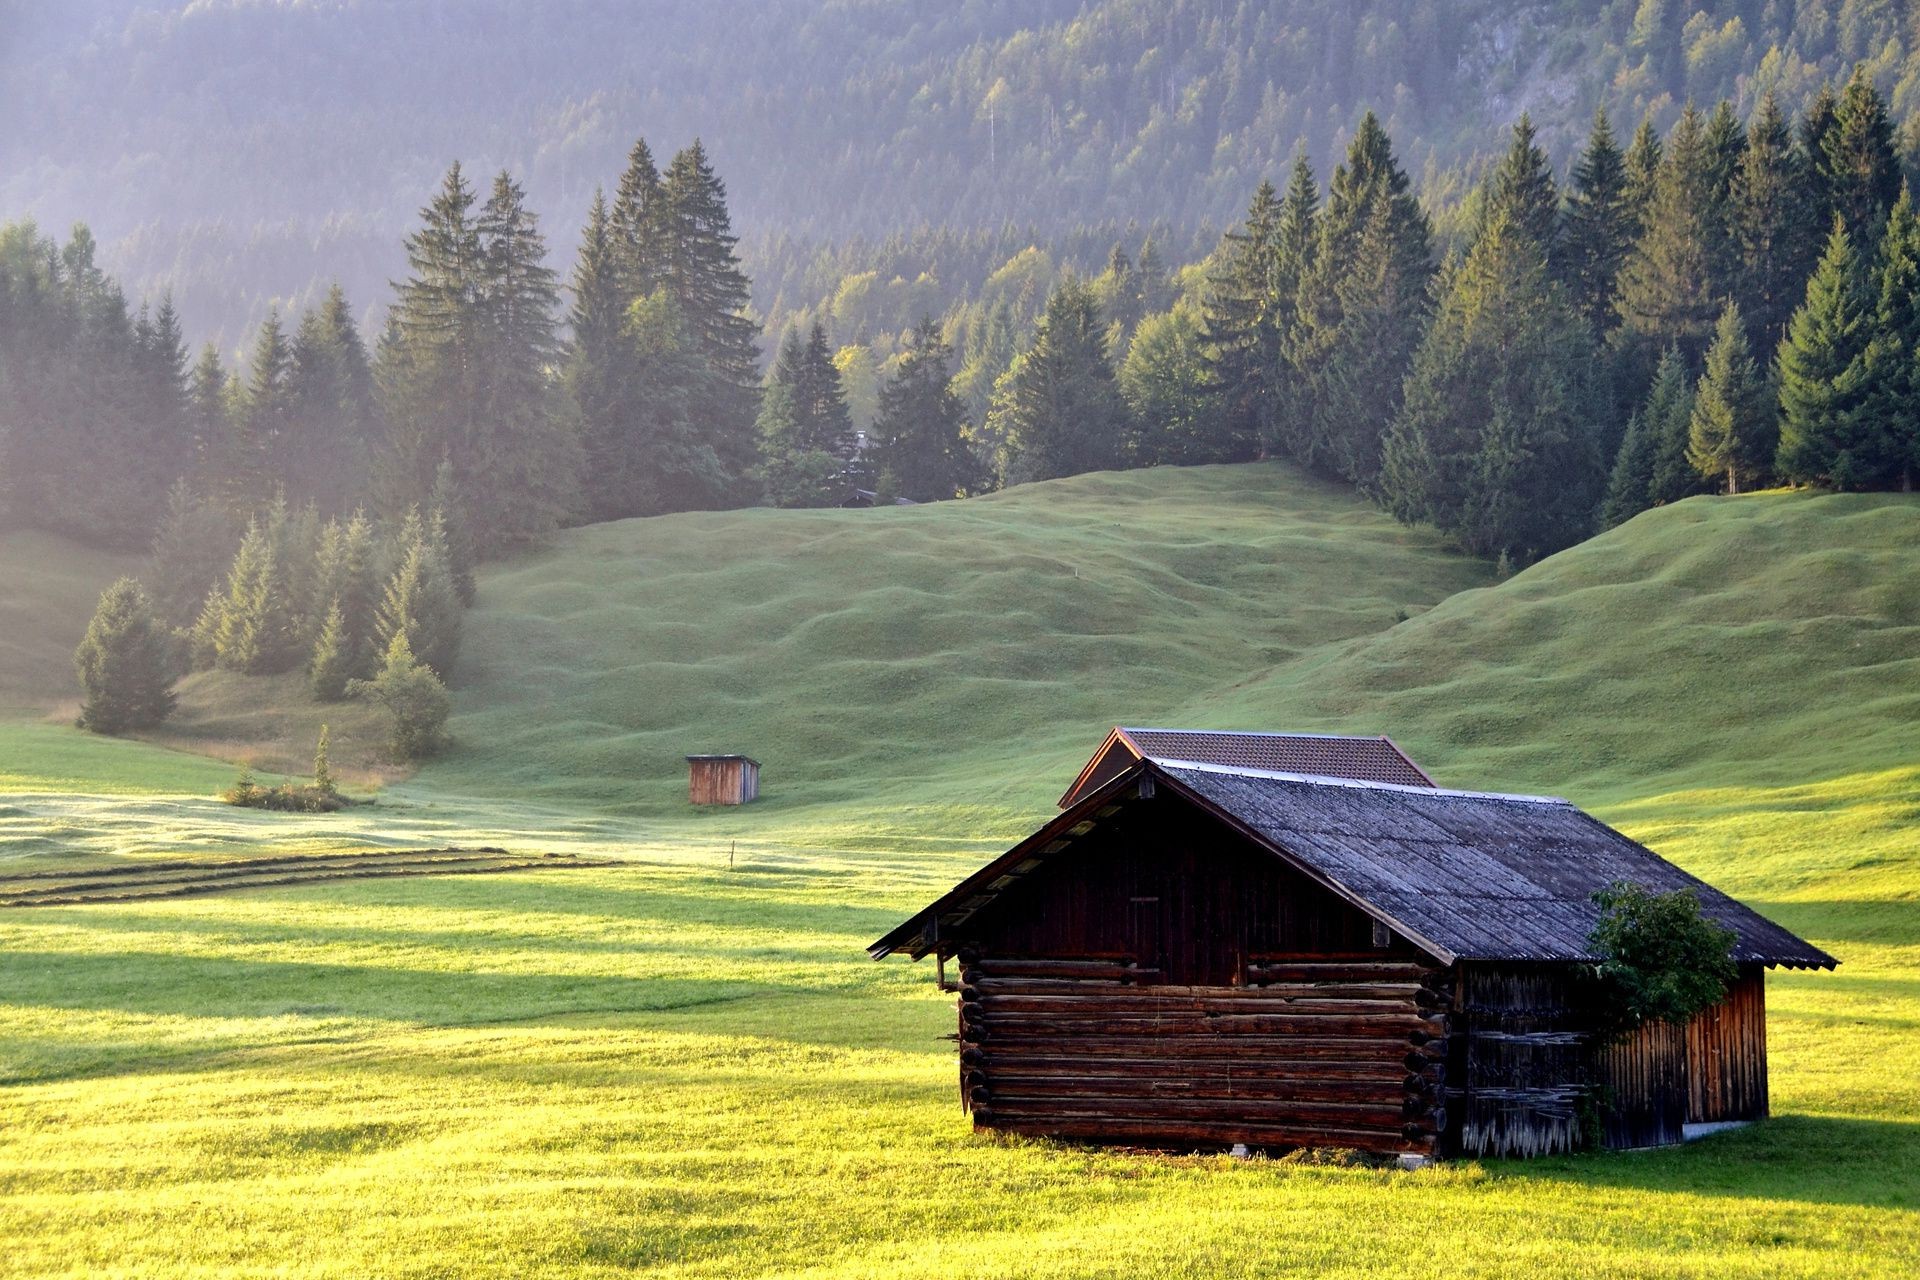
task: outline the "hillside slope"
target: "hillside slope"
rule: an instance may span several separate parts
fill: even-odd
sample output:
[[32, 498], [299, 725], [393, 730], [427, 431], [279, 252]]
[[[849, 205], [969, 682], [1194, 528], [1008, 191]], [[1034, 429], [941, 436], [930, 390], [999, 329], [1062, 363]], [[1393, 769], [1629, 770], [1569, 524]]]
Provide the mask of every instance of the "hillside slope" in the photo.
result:
[[658, 814], [684, 812], [684, 753], [741, 750], [765, 763], [763, 814], [842, 801], [876, 813], [978, 806], [994, 825], [1052, 799], [1112, 722], [1162, 719], [1183, 701], [1334, 642], [1371, 633], [1489, 578], [1485, 565], [1447, 552], [1432, 536], [1400, 528], [1345, 490], [1266, 464], [1082, 476], [961, 503], [866, 511], [744, 511], [629, 521], [571, 531], [546, 552], [487, 574], [465, 635], [454, 725], [460, 749], [422, 774], [423, 786]]

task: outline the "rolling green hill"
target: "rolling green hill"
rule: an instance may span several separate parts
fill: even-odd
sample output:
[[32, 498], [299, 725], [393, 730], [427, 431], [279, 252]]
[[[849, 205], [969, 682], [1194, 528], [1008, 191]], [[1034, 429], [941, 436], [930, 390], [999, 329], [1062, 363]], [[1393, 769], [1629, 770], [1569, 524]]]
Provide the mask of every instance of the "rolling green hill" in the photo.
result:
[[[586, 529], [487, 575], [470, 626], [451, 755], [364, 808], [322, 819], [243, 813], [191, 796], [228, 766], [85, 735], [44, 719], [44, 693], [91, 601], [80, 579], [120, 571], [55, 543], [0, 540], [0, 601], [46, 637], [0, 650], [0, 766], [0, 864], [37, 859], [464, 841], [619, 853], [596, 869], [263, 888], [216, 897], [0, 910], [0, 1275], [187, 1274], [877, 1277], [909, 1269], [1013, 1277], [1377, 1276], [1409, 1265], [1430, 1276], [1880, 1277], [1920, 1256], [1920, 767], [1915, 767], [1918, 499], [1767, 494], [1663, 508], [1508, 581], [1279, 466], [1097, 475], [926, 509], [679, 516]], [[1333, 1161], [1156, 1156], [972, 1136], [953, 1099], [952, 1005], [916, 967], [868, 962], [861, 947], [1043, 811], [1113, 719], [1395, 732], [1447, 783], [1560, 789], [1842, 957], [1840, 973], [1774, 974], [1767, 990], [1774, 1121], [1678, 1149], [1390, 1172]], [[679, 753], [744, 748], [766, 760], [769, 801], [721, 815], [684, 806]], [[188, 689], [188, 730], [226, 714], [248, 734], [289, 714], [289, 684], [211, 675]]]

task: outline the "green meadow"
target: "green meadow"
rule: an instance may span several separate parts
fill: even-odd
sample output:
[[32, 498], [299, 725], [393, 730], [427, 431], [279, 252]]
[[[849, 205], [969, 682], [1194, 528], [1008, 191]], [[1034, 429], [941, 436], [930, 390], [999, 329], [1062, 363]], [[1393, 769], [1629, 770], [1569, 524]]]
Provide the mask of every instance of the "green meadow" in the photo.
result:
[[[1920, 498], [1766, 494], [1665, 507], [1509, 579], [1281, 466], [1094, 475], [926, 509], [695, 514], [581, 529], [485, 574], [468, 625], [450, 755], [410, 778], [376, 766], [368, 722], [345, 734], [368, 805], [320, 818], [243, 813], [211, 799], [242, 760], [295, 769], [317, 715], [288, 685], [197, 676], [176, 723], [153, 743], [106, 742], [73, 731], [65, 662], [100, 585], [133, 565], [40, 538], [0, 537], [0, 873], [302, 851], [478, 844], [594, 854], [610, 866], [485, 876], [355, 881], [133, 903], [0, 910], [0, 1275], [351, 1276], [1331, 1276], [1888, 1276], [1920, 1262]], [[1038, 821], [1113, 722], [1390, 733], [1447, 785], [1563, 793], [1842, 957], [1838, 974], [1774, 974], [1769, 982], [1773, 1120], [1678, 1149], [1390, 1172], [1316, 1154], [1274, 1159], [1149, 1155], [975, 1136], [957, 1107], [952, 1008], [925, 966], [867, 961], [864, 944]], [[744, 750], [763, 760], [766, 801], [734, 812], [695, 812], [684, 803], [684, 752]]]

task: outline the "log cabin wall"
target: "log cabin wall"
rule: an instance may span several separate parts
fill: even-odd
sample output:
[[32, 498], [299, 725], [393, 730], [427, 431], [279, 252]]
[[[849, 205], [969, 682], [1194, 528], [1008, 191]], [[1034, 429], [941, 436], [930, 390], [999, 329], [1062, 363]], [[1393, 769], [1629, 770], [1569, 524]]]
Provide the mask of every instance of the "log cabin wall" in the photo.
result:
[[1583, 1111], [1591, 1094], [1588, 1037], [1565, 972], [1556, 967], [1466, 961], [1457, 967], [1448, 1074], [1448, 1112], [1444, 1147], [1448, 1153], [1472, 1156], [1530, 1156], [1571, 1151], [1581, 1145]]
[[1064, 1137], [1179, 1146], [1334, 1146], [1386, 1152], [1435, 1153], [1441, 1118], [1447, 992], [1441, 970], [1403, 940], [1375, 948], [1372, 920], [1223, 827], [1163, 801], [1128, 804], [1125, 821], [1105, 824], [973, 922], [961, 947], [960, 1045], [963, 1098], [979, 1127]]

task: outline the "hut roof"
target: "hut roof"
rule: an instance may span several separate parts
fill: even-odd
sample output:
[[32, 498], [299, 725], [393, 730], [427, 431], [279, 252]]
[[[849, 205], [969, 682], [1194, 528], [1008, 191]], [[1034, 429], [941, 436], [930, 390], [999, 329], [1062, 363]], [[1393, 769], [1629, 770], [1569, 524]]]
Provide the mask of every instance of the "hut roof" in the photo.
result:
[[1243, 768], [1431, 787], [1434, 780], [1386, 736], [1364, 737], [1318, 734], [1170, 729], [1121, 726], [1113, 730], [1060, 801], [1063, 808], [1075, 802], [1088, 788], [1105, 782], [1103, 764], [1117, 748], [1133, 759], [1183, 760]]
[[707, 753], [703, 754], [689, 754], [684, 757], [688, 762], [709, 761], [743, 761], [759, 768], [759, 762], [752, 757], [736, 753]]
[[1227, 767], [1202, 762], [1146, 759], [1110, 781], [870, 947], [876, 959], [903, 948], [918, 956], [938, 948], [975, 912], [1067, 847], [1142, 780], [1154, 780], [1216, 818], [1447, 964], [1464, 959], [1554, 962], [1597, 960], [1587, 939], [1600, 914], [1592, 894], [1622, 880], [1659, 892], [1688, 887], [1697, 894], [1703, 914], [1735, 932], [1734, 959], [1790, 968], [1832, 968], [1833, 958], [1561, 799], [1468, 792]]

